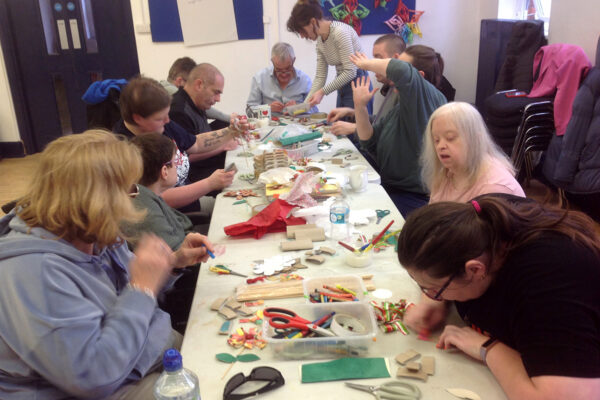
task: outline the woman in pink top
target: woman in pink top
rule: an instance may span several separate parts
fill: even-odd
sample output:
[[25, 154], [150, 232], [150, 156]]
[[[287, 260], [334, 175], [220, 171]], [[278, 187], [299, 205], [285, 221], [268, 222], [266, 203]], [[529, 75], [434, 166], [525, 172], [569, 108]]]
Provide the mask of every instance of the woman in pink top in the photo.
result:
[[425, 140], [421, 157], [423, 179], [430, 192], [430, 203], [445, 201], [465, 202], [479, 195], [491, 193], [506, 193], [525, 197], [523, 190], [514, 177], [514, 170], [510, 161], [493, 141], [479, 112], [470, 104], [463, 102], [452, 102], [438, 108], [430, 117], [425, 133]]

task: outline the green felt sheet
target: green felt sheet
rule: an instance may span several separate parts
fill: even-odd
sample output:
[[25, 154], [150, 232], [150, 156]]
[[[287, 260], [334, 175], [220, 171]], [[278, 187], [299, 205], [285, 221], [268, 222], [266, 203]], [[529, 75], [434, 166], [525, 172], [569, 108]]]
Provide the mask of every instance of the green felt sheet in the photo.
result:
[[330, 381], [350, 379], [383, 378], [390, 377], [386, 362], [384, 358], [341, 358], [332, 361], [307, 364], [302, 365], [301, 370], [301, 379], [302, 383], [308, 383]]

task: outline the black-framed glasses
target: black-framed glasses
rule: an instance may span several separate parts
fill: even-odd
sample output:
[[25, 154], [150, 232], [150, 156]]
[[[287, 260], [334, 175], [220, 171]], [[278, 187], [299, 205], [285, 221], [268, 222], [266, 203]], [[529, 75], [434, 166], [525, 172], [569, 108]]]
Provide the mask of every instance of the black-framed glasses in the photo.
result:
[[421, 291], [427, 296], [431, 299], [437, 301], [442, 301], [441, 295], [443, 294], [443, 293], [448, 287], [453, 280], [459, 275], [461, 271], [459, 270], [458, 270], [453, 273], [443, 285], [437, 291], [433, 289], [424, 288], [420, 286]]
[[[239, 373], [231, 377], [224, 387], [223, 400], [239, 400], [243, 399], [273, 390], [282, 386], [285, 382], [284, 378], [278, 370], [274, 368], [265, 366], [260, 366], [253, 369], [247, 377], [243, 373]], [[248, 388], [244, 387], [247, 382], [257, 382], [253, 385], [248, 385]], [[257, 383], [261, 386], [256, 387]]]

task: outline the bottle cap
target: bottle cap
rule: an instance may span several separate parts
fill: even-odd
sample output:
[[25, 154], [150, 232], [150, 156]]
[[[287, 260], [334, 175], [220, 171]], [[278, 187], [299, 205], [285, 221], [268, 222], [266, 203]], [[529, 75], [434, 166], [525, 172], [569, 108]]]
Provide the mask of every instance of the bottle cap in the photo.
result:
[[164, 370], [168, 372], [173, 372], [178, 370], [182, 368], [182, 358], [179, 352], [176, 349], [172, 348], [165, 351], [163, 358], [163, 362]]

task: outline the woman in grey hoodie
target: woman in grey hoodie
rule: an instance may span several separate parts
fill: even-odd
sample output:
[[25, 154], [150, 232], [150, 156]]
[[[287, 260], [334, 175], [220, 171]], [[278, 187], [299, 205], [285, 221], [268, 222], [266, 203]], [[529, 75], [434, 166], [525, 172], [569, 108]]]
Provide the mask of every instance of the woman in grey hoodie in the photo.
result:
[[135, 222], [144, 216], [131, 205], [129, 191], [142, 173], [141, 155], [135, 146], [107, 132], [91, 131], [81, 134], [62, 137], [51, 143], [41, 155], [39, 165], [28, 194], [18, 202], [16, 208], [0, 220], [0, 399], [21, 398], [54, 399], [70, 397], [102, 398], [136, 394], [146, 399], [140, 390], [151, 387], [164, 350], [180, 344], [181, 336], [172, 330], [168, 315], [157, 307], [156, 295], [173, 281], [171, 269], [207, 260], [206, 248], [213, 249], [204, 235], [190, 233], [175, 253], [156, 236], [148, 236], [141, 241], [134, 254], [129, 251], [119, 228], [124, 221]]

